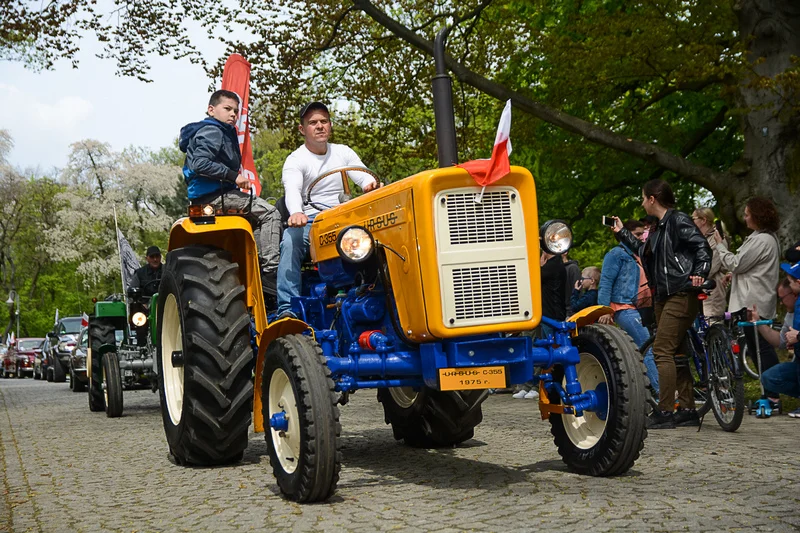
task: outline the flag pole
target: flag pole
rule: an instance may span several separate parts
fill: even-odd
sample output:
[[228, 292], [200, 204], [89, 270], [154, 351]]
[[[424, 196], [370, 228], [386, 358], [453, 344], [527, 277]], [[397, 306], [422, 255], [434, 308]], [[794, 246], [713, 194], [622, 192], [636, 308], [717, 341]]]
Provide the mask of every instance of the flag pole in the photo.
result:
[[120, 273], [122, 294], [126, 309], [126, 317], [129, 317], [129, 307], [125, 284], [124, 267], [121, 250], [121, 245], [119, 237], [120, 233], [118, 226], [117, 213], [115, 204], [112, 204], [115, 227], [115, 235], [117, 243], [118, 254], [120, 265]]

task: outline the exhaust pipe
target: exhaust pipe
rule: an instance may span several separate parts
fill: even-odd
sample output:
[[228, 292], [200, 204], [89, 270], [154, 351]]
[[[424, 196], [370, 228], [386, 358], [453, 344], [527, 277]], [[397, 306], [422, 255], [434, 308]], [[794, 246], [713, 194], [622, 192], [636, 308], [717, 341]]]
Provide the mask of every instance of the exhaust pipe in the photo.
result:
[[450, 28], [446, 26], [437, 33], [434, 43], [434, 54], [436, 75], [432, 78], [432, 86], [437, 144], [438, 158], [440, 168], [452, 166], [458, 163], [454, 111], [452, 99], [452, 82], [447, 70], [445, 62], [445, 44]]

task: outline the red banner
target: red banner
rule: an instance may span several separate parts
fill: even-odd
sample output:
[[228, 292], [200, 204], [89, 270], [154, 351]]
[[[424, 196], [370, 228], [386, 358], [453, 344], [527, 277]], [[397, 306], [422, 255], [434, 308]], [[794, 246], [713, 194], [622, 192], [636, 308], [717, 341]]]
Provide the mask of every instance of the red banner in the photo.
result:
[[240, 99], [240, 112], [236, 126], [242, 159], [242, 166], [241, 173], [247, 177], [251, 183], [256, 196], [260, 195], [261, 187], [255, 166], [253, 157], [248, 116], [250, 65], [240, 54], [232, 54], [227, 60], [224, 67], [221, 88], [236, 93]]

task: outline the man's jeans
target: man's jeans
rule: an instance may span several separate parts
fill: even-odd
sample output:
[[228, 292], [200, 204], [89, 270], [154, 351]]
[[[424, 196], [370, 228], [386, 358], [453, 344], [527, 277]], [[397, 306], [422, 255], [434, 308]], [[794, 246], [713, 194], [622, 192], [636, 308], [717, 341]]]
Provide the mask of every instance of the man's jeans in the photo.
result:
[[[641, 316], [638, 310], [634, 309], [624, 309], [614, 313], [614, 321], [631, 337], [638, 348], [641, 348], [644, 343], [648, 340], [650, 334], [646, 327], [642, 324]], [[644, 356], [644, 362], [647, 376], [654, 390], [658, 393], [659, 387], [658, 371], [656, 366], [652, 348], [650, 348]]]
[[310, 244], [309, 235], [313, 219], [309, 219], [308, 223], [303, 227], [288, 227], [284, 231], [280, 246], [280, 260], [278, 268], [277, 288], [278, 296], [278, 313], [291, 310], [291, 297], [299, 297], [301, 292], [301, 269], [303, 261], [309, 251]]
[[762, 382], [765, 389], [790, 396], [800, 398], [800, 364], [796, 362], [789, 362], [776, 365], [763, 372], [762, 377]]

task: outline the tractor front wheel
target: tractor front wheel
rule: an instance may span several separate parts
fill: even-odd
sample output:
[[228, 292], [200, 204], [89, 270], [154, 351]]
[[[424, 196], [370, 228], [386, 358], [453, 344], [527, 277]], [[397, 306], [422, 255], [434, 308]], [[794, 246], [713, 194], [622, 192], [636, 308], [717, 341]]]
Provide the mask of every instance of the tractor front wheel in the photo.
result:
[[311, 337], [295, 334], [276, 339], [268, 348], [265, 359], [262, 383], [262, 413], [268, 428], [265, 435], [271, 464], [281, 492], [289, 499], [301, 502], [324, 501], [334, 493], [339, 477], [341, 457], [339, 412], [332, 379], [319, 346]]
[[116, 352], [105, 352], [102, 357], [102, 384], [104, 395], [106, 416], [110, 418], [121, 417], [123, 410], [123, 403], [122, 382], [118, 356]]
[[162, 419], [170, 452], [177, 464], [207, 466], [233, 463], [241, 460], [248, 443], [248, 432], [252, 417], [253, 385], [251, 381], [253, 365], [253, 353], [250, 343], [250, 319], [247, 311], [244, 286], [240, 282], [238, 265], [225, 250], [195, 245], [170, 251], [160, 286], [157, 314], [157, 362]]
[[[577, 473], [598, 476], [606, 476], [622, 474], [632, 466], [642, 450], [647, 433], [645, 427], [645, 390], [644, 367], [635, 344], [624, 332], [612, 326], [597, 324], [581, 328], [579, 335], [573, 338], [573, 342], [580, 354], [580, 362], [576, 367], [578, 378], [583, 392], [595, 390], [608, 399], [605, 413], [585, 412], [579, 417], [569, 414], [550, 414], [551, 432], [560, 455], [569, 468]], [[563, 369], [556, 365], [553, 376], [563, 376]], [[556, 403], [561, 401], [550, 397], [551, 402]]]
[[95, 412], [100, 412], [105, 410], [105, 399], [102, 381], [102, 358], [100, 350], [101, 346], [106, 345], [115, 345], [116, 341], [114, 324], [109, 321], [98, 318], [91, 318], [89, 326], [89, 343], [87, 355], [88, 398], [90, 411]]
[[413, 447], [430, 448], [452, 446], [470, 439], [474, 436], [474, 429], [482, 420], [481, 404], [488, 395], [488, 391], [438, 391], [426, 388], [416, 391], [409, 387], [378, 389], [378, 400], [383, 404], [386, 424], [391, 424], [395, 439], [400, 440]]

